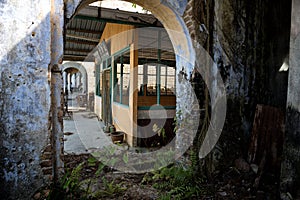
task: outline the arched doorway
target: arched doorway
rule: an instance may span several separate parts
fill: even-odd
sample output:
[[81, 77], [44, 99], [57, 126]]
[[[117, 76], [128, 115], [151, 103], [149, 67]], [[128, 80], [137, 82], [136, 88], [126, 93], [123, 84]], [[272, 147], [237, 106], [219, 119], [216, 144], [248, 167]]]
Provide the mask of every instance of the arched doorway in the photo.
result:
[[[135, 3], [150, 11], [163, 25], [167, 32], [174, 48], [175, 53], [176, 57], [176, 64], [177, 74], [181, 73], [186, 75], [186, 79], [180, 82], [180, 88], [186, 88], [184, 89], [179, 89], [176, 96], [177, 102], [176, 110], [181, 110], [183, 117], [190, 113], [188, 108], [195, 103], [192, 96], [187, 97], [184, 91], [191, 91], [193, 90], [189, 82], [187, 81], [192, 73], [194, 67], [195, 59], [195, 54], [192, 42], [187, 28], [182, 17], [187, 4], [187, 2], [178, 2], [178, 4], [171, 1], [167, 1], [163, 2], [159, 1], [149, 1], [151, 2], [145, 0], [139, 1], [132, 0], [127, 2]], [[81, 9], [87, 6], [91, 3], [95, 2], [95, 0], [85, 0], [81, 1], [66, 1], [66, 21], [69, 21], [79, 13]], [[134, 118], [132, 121], [136, 121]]]
[[[71, 75], [78, 74], [77, 77], [73, 77], [75, 78], [76, 85], [75, 85], [78, 89], [78, 91], [84, 94], [86, 94], [88, 91], [88, 87], [87, 80], [88, 82], [87, 72], [84, 66], [78, 63], [74, 62], [67, 62], [62, 65], [62, 72], [63, 72], [67, 73], [63, 75], [64, 77], [64, 86], [68, 86], [67, 82], [69, 82], [67, 79], [68, 74]], [[65, 89], [67, 87], [64, 87], [64, 91]], [[75, 84], [74, 81], [73, 84]], [[71, 78], [70, 76], [69, 78]], [[77, 82], [76, 80], [77, 78]], [[70, 89], [69, 87], [68, 89]]]

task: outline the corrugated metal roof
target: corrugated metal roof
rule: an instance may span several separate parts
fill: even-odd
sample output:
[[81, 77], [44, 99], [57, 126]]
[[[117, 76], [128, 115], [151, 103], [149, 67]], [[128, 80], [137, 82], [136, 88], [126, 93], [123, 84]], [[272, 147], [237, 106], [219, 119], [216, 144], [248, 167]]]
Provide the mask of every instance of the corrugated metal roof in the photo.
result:
[[[138, 27], [162, 27], [162, 25], [154, 16], [146, 14], [136, 13], [118, 10], [88, 6], [78, 12], [77, 15], [67, 22], [66, 30], [64, 36], [65, 36], [64, 55], [64, 60], [79, 61], [93, 61], [94, 59], [93, 55], [95, 48], [99, 42], [104, 29], [107, 22], [113, 23], [128, 24], [134, 25]], [[140, 37], [139, 48], [144, 50], [139, 51], [140, 56], [150, 58], [156, 55], [158, 46], [157, 35], [158, 31], [153, 28], [153, 34], [150, 34], [151, 29], [141, 29]], [[173, 48], [166, 31], [160, 31], [161, 37], [162, 39], [160, 43], [161, 51], [161, 58], [167, 60], [175, 60]], [[143, 45], [147, 45], [144, 48]]]

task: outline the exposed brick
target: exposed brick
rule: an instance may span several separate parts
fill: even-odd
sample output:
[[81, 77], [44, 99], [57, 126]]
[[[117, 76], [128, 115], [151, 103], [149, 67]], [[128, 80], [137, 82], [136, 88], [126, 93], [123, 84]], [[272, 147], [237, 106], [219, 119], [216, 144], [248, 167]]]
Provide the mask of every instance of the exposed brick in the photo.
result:
[[43, 174], [47, 175], [51, 175], [52, 173], [52, 167], [44, 167], [46, 168], [42, 168], [42, 170]]
[[52, 147], [49, 143], [43, 151], [44, 152], [51, 152], [52, 151]]
[[42, 155], [42, 160], [48, 160], [52, 159], [52, 153], [46, 152]]
[[42, 168], [49, 167], [53, 166], [52, 165], [52, 161], [50, 160], [43, 160], [40, 164]]

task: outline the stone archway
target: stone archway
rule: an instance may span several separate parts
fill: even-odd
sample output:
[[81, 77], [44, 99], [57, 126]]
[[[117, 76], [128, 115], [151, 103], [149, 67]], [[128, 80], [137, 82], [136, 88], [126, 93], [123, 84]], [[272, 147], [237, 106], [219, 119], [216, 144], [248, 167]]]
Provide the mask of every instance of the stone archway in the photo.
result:
[[[183, 74], [183, 79], [180, 79], [180, 82], [177, 81], [176, 99], [177, 101], [176, 110], [181, 112], [182, 118], [189, 118], [193, 108], [198, 106], [198, 102], [196, 102], [194, 96], [189, 94], [193, 93], [193, 89], [189, 81], [191, 75], [194, 69], [195, 65], [195, 51], [191, 37], [188, 29], [184, 21], [183, 16], [188, 4], [187, 0], [182, 1], [180, 0], [168, 0], [164, 1], [158, 0], [154, 0], [150, 1], [146, 0], [124, 0], [131, 3], [135, 3], [150, 11], [163, 25], [167, 31], [173, 46], [176, 56], [176, 64], [177, 74]], [[71, 20], [74, 15], [82, 8], [83, 8], [89, 4], [94, 2], [97, 0], [67, 0], [65, 4], [66, 6], [65, 15], [67, 19], [66, 21]], [[182, 139], [178, 139], [176, 145], [180, 148], [185, 145], [191, 145], [189, 144], [183, 144]], [[179, 134], [176, 136], [179, 138], [184, 137]], [[183, 132], [182, 130], [182, 134], [189, 134]], [[187, 137], [193, 137], [191, 136], [184, 136]], [[196, 106], [192, 106], [196, 104]]]
[[[127, 0], [125, 1], [138, 4], [151, 12], [155, 17], [160, 20], [164, 27], [166, 29], [173, 44], [174, 49], [177, 56], [176, 61], [180, 67], [178, 69], [184, 68], [185, 72], [189, 75], [192, 71], [194, 67], [195, 59], [195, 52], [192, 41], [190, 36], [189, 31], [183, 19], [183, 15], [187, 5], [188, 1], [172, 0], [163, 1], [157, 0], [148, 1], [146, 0]], [[71, 19], [80, 9], [86, 6], [91, 3], [97, 0], [69, 0], [65, 3], [66, 7], [65, 15], [67, 19]]]
[[68, 69], [70, 68], [74, 68], [78, 70], [82, 74], [83, 78], [83, 89], [82, 93], [87, 94], [88, 90], [88, 79], [87, 72], [85, 68], [82, 64], [74, 62], [67, 62], [62, 65], [62, 72], [63, 72]]

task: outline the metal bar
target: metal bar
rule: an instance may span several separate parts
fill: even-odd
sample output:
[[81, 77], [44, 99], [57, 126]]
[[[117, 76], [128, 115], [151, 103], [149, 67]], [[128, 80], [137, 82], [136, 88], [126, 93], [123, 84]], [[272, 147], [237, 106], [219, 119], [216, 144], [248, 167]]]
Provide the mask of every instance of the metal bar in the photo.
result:
[[76, 61], [83, 61], [90, 62], [94, 62], [94, 58], [90, 56], [74, 55], [64, 55], [63, 58], [63, 60]]
[[84, 41], [72, 39], [66, 39], [66, 42], [73, 43], [81, 44], [92, 45], [94, 46], [98, 44], [99, 42], [100, 41], [94, 42], [96, 41]]
[[124, 67], [123, 62], [123, 57], [122, 55], [120, 59], [121, 67], [121, 71], [120, 80], [121, 78], [120, 83], [120, 102], [122, 105], [123, 95], [123, 65]]
[[90, 50], [78, 49], [73, 48], [75, 49], [71, 48], [67, 48], [63, 51], [72, 51], [84, 53], [91, 53], [93, 50], [94, 49]]
[[103, 32], [102, 31], [90, 30], [84, 29], [70, 28], [65, 29], [68, 31], [73, 31], [83, 33], [84, 33], [99, 34], [100, 36]]
[[158, 34], [158, 45], [157, 49], [158, 47], [157, 57], [158, 61], [157, 70], [157, 84], [158, 82], [157, 87], [157, 103], [159, 106], [160, 102], [160, 95], [161, 79], [161, 64], [159, 64], [161, 60], [161, 32], [159, 29]]
[[100, 39], [99, 37], [99, 39], [95, 38], [91, 38], [83, 36], [81, 36], [70, 34], [66, 34], [66, 37], [72, 38], [79, 39], [87, 41], [95, 42], [99, 43]]

